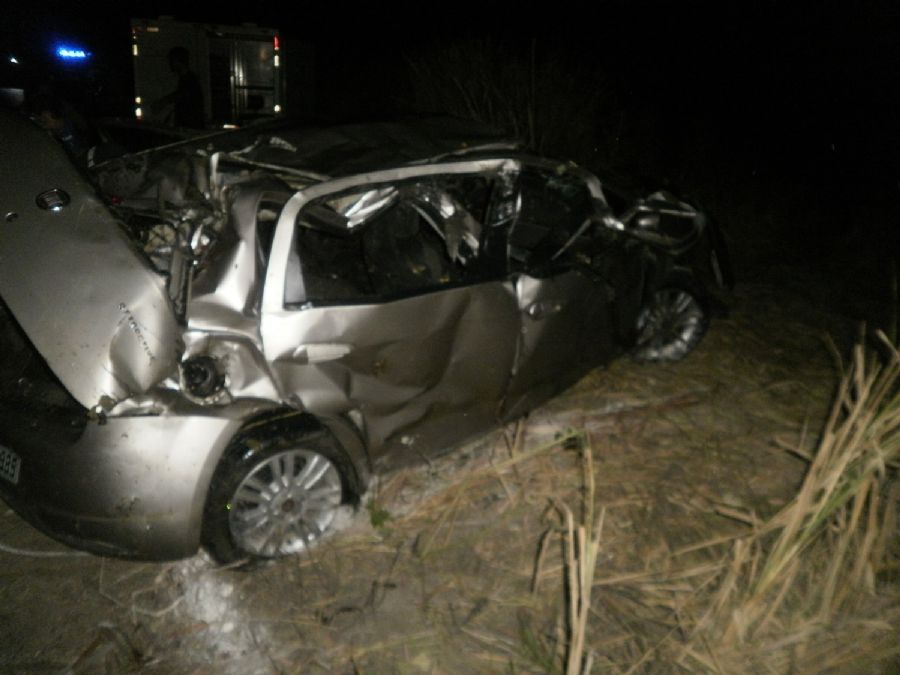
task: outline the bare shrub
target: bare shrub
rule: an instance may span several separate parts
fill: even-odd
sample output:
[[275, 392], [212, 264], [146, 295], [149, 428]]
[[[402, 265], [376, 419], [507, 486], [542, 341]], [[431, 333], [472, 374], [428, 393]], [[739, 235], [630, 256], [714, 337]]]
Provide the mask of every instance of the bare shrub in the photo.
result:
[[536, 151], [589, 164], [609, 160], [615, 154], [624, 114], [617, 102], [611, 85], [594, 64], [587, 65], [567, 59], [534, 39], [527, 46], [502, 44], [489, 39], [482, 38], [447, 42], [406, 55], [412, 91], [407, 105], [417, 112], [447, 114], [488, 124], [522, 141]]

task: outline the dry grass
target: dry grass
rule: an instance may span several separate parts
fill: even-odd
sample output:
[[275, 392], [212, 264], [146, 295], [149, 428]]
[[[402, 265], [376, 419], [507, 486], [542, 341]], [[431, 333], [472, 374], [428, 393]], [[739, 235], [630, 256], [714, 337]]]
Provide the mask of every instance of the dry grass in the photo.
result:
[[[96, 599], [131, 643], [145, 673], [456, 673], [723, 673], [890, 672], [900, 620], [896, 470], [897, 418], [896, 351], [880, 363], [858, 351], [840, 385], [815, 332], [785, 319], [814, 311], [806, 299], [773, 307], [768, 287], [746, 288], [736, 315], [718, 323], [695, 355], [678, 365], [640, 368], [623, 360], [599, 370], [516, 426], [386, 476], [348, 528], [306, 557], [260, 566], [251, 574], [215, 569], [198, 560], [166, 566], [100, 563], [87, 584], [73, 579], [74, 594]], [[96, 661], [125, 654], [114, 634], [97, 628], [94, 620], [75, 653], [87, 673]], [[811, 313], [808, 324], [831, 329]]]
[[[857, 346], [843, 378], [814, 453], [803, 449], [803, 442], [785, 448], [808, 462], [806, 473], [792, 500], [765, 520], [752, 511], [716, 506], [716, 512], [748, 525], [751, 529], [719, 535], [657, 557], [650, 566], [594, 579], [605, 509], [594, 519], [594, 469], [589, 445], [584, 454], [585, 499], [581, 523], [576, 525], [570, 508], [559, 502], [565, 557], [561, 568], [566, 610], [565, 631], [542, 643], [529, 633], [522, 638], [535, 663], [543, 664], [548, 672], [588, 673], [598, 655], [606, 672], [809, 673], [834, 672], [893, 672], [900, 654], [900, 595], [897, 521], [900, 493], [897, 472], [900, 440], [900, 352], [880, 334], [881, 359]], [[547, 543], [543, 539], [536, 558], [541, 568]], [[727, 543], [731, 549], [717, 555]]]
[[559, 506], [565, 517], [565, 541], [568, 601], [568, 624], [566, 668], [566, 675], [579, 675], [590, 672], [594, 654], [585, 655], [587, 631], [594, 577], [605, 516], [605, 509], [601, 509], [595, 520], [594, 513], [595, 487], [592, 450], [588, 440], [584, 454], [584, 473], [587, 486], [583, 522], [576, 527], [571, 510], [565, 505]]
[[705, 611], [681, 622], [687, 636], [675, 662], [691, 670], [699, 668], [713, 672], [826, 672], [866, 663], [888, 663], [900, 653], [896, 638], [900, 625], [900, 589], [897, 584], [896, 518], [898, 505], [897, 462], [900, 455], [900, 354], [884, 335], [879, 335], [887, 356], [879, 360], [857, 345], [851, 365], [841, 381], [830, 415], [813, 456], [794, 448], [810, 462], [808, 472], [794, 499], [779, 512], [735, 543]]
[[[583, 674], [590, 672], [852, 672], [884, 669], [897, 654], [896, 634], [900, 619], [895, 547], [897, 488], [890, 488], [898, 452], [898, 356], [885, 342], [890, 357], [881, 364], [858, 348], [840, 386], [815, 452], [806, 451], [802, 433], [789, 449], [809, 464], [795, 492], [775, 510], [732, 496], [705, 499], [702, 477], [679, 494], [671, 471], [698, 461], [677, 448], [697, 432], [690, 418], [722, 393], [702, 386], [687, 397], [658, 389], [656, 398], [638, 404], [627, 391], [608, 401], [607, 413], [580, 420], [577, 404], [586, 393], [579, 387], [562, 403], [570, 412], [562, 423], [551, 410], [546, 414], [573, 430], [547, 438], [552, 429], [538, 415], [506, 435], [502, 442], [463, 451], [465, 468], [430, 489], [421, 469], [398, 472], [382, 488], [378, 501], [392, 515], [382, 547], [393, 554], [390, 579], [420, 578], [420, 601], [431, 629], [417, 653], [387, 651], [335, 652], [333, 664], [352, 659], [363, 672], [415, 662], [430, 672], [467, 670]], [[604, 438], [599, 466], [585, 428]], [[431, 467], [431, 476], [443, 474], [460, 459], [449, 456]], [[784, 387], [780, 381], [763, 389], [771, 396]], [[599, 384], [588, 380], [581, 386], [590, 391]], [[577, 445], [579, 454], [561, 451]]]
[[[594, 581], [607, 596], [601, 603], [608, 610], [605, 620], [627, 624], [630, 644], [645, 647], [641, 654], [625, 648], [606, 653], [610, 668], [624, 672], [799, 673], [842, 672], [889, 672], [900, 655], [900, 584], [898, 578], [897, 514], [900, 503], [896, 466], [900, 449], [900, 353], [881, 334], [881, 360], [857, 346], [850, 366], [843, 377], [815, 452], [803, 451], [803, 444], [787, 448], [809, 462], [807, 472], [794, 497], [780, 510], [764, 520], [747, 510], [720, 508], [716, 510], [751, 526], [748, 532], [722, 535], [676, 551], [653, 567]], [[717, 555], [723, 544], [731, 542], [730, 551]]]
[[[857, 349], [813, 452], [799, 430], [788, 452], [774, 448], [764, 461], [778, 470], [807, 463], [792, 492], [780, 488], [751, 500], [741, 490], [742, 459], [706, 450], [698, 419], [719, 434], [714, 414], [725, 392], [697, 383], [689, 395], [677, 394], [658, 381], [654, 398], [640, 397], [620, 378], [628, 365], [592, 376], [566, 395], [564, 418], [552, 406], [497, 436], [473, 443], [427, 464], [391, 473], [379, 486], [367, 511], [372, 524], [359, 524], [304, 559], [261, 569], [239, 583], [256, 609], [243, 626], [249, 643], [263, 645], [277, 672], [488, 672], [564, 674], [670, 672], [752, 673], [885, 672], [896, 657], [900, 609], [896, 539], [898, 423], [898, 354], [884, 343], [890, 357], [880, 363]], [[182, 612], [169, 596], [154, 598], [143, 619], [157, 622]], [[732, 392], [738, 401], [780, 396], [785, 382]], [[610, 390], [605, 378], [619, 379], [619, 392], [606, 396], [602, 415], [588, 392]], [[791, 415], [781, 410], [766, 429], [781, 429]], [[677, 383], [683, 392], [693, 366], [680, 366]], [[189, 638], [200, 642], [217, 624], [208, 623]], [[285, 586], [292, 587], [290, 608], [282, 606]], [[709, 485], [727, 485], [730, 493], [716, 495]], [[579, 413], [582, 403], [595, 406], [592, 414]], [[714, 472], [707, 486], [702, 466]]]

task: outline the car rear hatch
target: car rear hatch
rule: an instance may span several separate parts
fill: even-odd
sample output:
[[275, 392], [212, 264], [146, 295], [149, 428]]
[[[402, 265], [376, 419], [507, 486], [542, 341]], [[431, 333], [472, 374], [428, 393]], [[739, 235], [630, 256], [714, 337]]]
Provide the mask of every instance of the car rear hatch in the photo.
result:
[[72, 164], [59, 142], [21, 116], [1, 111], [0, 134], [4, 140], [0, 168], [0, 295], [19, 325], [63, 385], [80, 404], [89, 409], [110, 409], [115, 402], [149, 390], [175, 370], [179, 352], [179, 328], [165, 291], [164, 279], [152, 270], [83, 175]]

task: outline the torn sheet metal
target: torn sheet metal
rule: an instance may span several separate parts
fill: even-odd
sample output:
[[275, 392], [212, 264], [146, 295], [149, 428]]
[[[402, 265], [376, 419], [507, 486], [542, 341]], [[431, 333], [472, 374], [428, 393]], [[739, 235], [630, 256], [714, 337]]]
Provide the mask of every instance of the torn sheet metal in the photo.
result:
[[[232, 331], [251, 337], [258, 335], [259, 308], [263, 275], [268, 254], [267, 244], [271, 239], [275, 213], [290, 194], [283, 183], [270, 177], [262, 176], [231, 185], [221, 205], [228, 210], [228, 218], [216, 234], [215, 253], [196, 265], [193, 273], [190, 302], [187, 313], [187, 323], [190, 330], [219, 331]], [[268, 203], [272, 210], [265, 209]]]

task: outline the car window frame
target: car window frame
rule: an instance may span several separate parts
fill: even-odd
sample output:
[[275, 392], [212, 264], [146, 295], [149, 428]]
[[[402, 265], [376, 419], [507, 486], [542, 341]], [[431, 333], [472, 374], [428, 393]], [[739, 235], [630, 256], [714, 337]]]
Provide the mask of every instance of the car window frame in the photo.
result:
[[[328, 180], [305, 188], [297, 192], [287, 201], [276, 223], [262, 295], [261, 312], [265, 314], [285, 314], [301, 310], [308, 305], [290, 305], [285, 302], [285, 291], [287, 278], [290, 273], [291, 256], [295, 254], [295, 225], [297, 217], [305, 206], [322, 198], [378, 184], [387, 184], [419, 178], [434, 177], [442, 175], [487, 175], [505, 172], [520, 172], [522, 164], [521, 160], [508, 157], [494, 157], [471, 160], [400, 167]], [[346, 304], [360, 304], [379, 301], [379, 296], [359, 302]], [[438, 286], [439, 290], [452, 286]], [[422, 292], [434, 292], [434, 288]]]
[[[559, 176], [567, 175], [584, 185], [592, 202], [589, 214], [559, 246], [542, 260], [519, 260], [514, 257], [510, 236], [518, 223], [521, 216], [522, 203], [520, 197], [517, 213], [508, 225], [507, 249], [508, 269], [512, 274], [525, 274], [538, 278], [542, 278], [565, 272], [574, 265], [565, 254], [568, 250], [577, 250], [577, 241], [589, 235], [592, 227], [599, 226], [611, 227], [608, 216], [610, 211], [602, 183], [595, 175], [571, 162], [559, 162], [543, 158], [533, 158], [523, 164], [520, 176], [529, 171], [541, 171], [555, 174]], [[517, 184], [516, 191], [521, 194], [521, 184]]]

